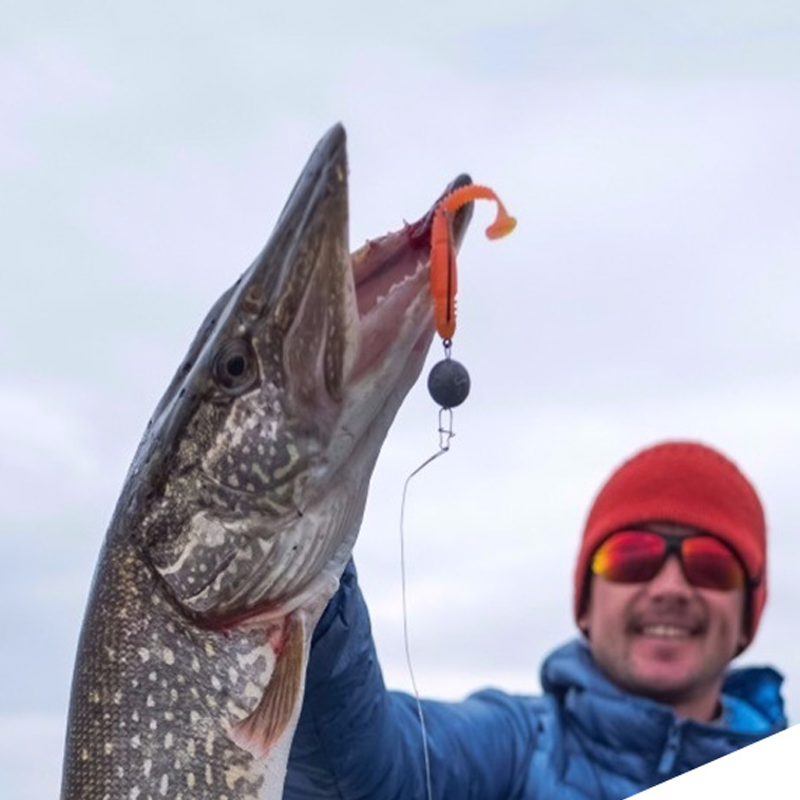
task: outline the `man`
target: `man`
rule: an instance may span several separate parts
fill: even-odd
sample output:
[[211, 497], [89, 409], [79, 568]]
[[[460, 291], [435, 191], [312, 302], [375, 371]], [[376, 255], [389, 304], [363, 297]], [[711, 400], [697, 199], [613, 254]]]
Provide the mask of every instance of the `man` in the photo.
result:
[[754, 488], [734, 464], [716, 450], [693, 442], [666, 442], [640, 452], [615, 471], [595, 499], [586, 522], [575, 571], [575, 618], [583, 636], [554, 651], [541, 669], [542, 697], [512, 696], [495, 689], [482, 691], [458, 703], [422, 701], [427, 748], [423, 742], [415, 698], [385, 690], [372, 640], [366, 608], [351, 564], [315, 632], [303, 709], [291, 753], [285, 797], [396, 800], [433, 798], [489, 800], [611, 799], [624, 798], [786, 728], [778, 673], [769, 668], [729, 669], [729, 662], [753, 640], [766, 599], [766, 531], [762, 507]]

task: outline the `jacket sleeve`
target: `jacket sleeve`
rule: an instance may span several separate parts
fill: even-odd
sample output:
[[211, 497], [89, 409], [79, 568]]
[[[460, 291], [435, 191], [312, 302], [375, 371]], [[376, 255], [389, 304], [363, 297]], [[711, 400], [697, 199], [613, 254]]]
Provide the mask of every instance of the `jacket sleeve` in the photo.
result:
[[[427, 797], [422, 737], [416, 702], [411, 695], [386, 690], [375, 652], [367, 611], [352, 562], [344, 572], [338, 592], [331, 601], [315, 631], [308, 670], [304, 702], [290, 755], [284, 799], [334, 798], [338, 800], [423, 800]], [[457, 703], [422, 701], [428, 741], [433, 797], [439, 800], [513, 800], [524, 778], [535, 742], [535, 720], [520, 700], [496, 690], [485, 690]]]

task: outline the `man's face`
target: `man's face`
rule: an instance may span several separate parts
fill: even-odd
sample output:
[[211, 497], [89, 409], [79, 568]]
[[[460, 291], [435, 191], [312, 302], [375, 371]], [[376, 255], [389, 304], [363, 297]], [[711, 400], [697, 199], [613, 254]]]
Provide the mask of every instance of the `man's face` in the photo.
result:
[[[693, 587], [686, 579], [677, 556], [671, 555], [653, 580], [643, 583], [612, 583], [599, 576], [592, 576], [588, 607], [579, 620], [579, 625], [587, 634], [594, 659], [612, 681], [623, 689], [675, 706], [707, 699], [709, 709], [715, 705], [728, 663], [746, 642], [743, 626], [745, 596], [744, 589], [722, 591]], [[682, 536], [697, 532], [684, 527], [672, 525], [649, 525], [648, 530]]]

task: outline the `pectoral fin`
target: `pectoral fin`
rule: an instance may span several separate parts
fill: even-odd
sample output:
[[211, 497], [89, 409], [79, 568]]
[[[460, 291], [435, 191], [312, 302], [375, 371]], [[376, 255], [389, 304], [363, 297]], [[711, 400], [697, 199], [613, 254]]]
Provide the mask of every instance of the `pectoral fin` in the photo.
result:
[[263, 757], [267, 755], [293, 721], [302, 701], [306, 662], [306, 640], [303, 614], [291, 614], [287, 619], [280, 647], [277, 652], [274, 671], [254, 712], [234, 726], [233, 735], [234, 741], [257, 757]]

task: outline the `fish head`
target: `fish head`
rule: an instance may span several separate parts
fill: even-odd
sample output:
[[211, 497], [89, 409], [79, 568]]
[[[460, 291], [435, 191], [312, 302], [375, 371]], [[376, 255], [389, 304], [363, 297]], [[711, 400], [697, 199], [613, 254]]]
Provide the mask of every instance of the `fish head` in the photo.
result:
[[[184, 609], [208, 619], [230, 621], [266, 608], [284, 610], [314, 586], [321, 572], [336, 574], [344, 566], [356, 537], [374, 464], [396, 413], [421, 370], [434, 333], [428, 271], [433, 208], [417, 222], [372, 241], [351, 255], [348, 240], [348, 176], [344, 128], [338, 124], [320, 141], [297, 182], [266, 246], [241, 278], [212, 308], [152, 419], [133, 464], [127, 501], [130, 512], [140, 514], [139, 530], [150, 561]], [[453, 218], [453, 234], [460, 243], [472, 212], [467, 205]], [[448, 189], [471, 182], [462, 175]]]

